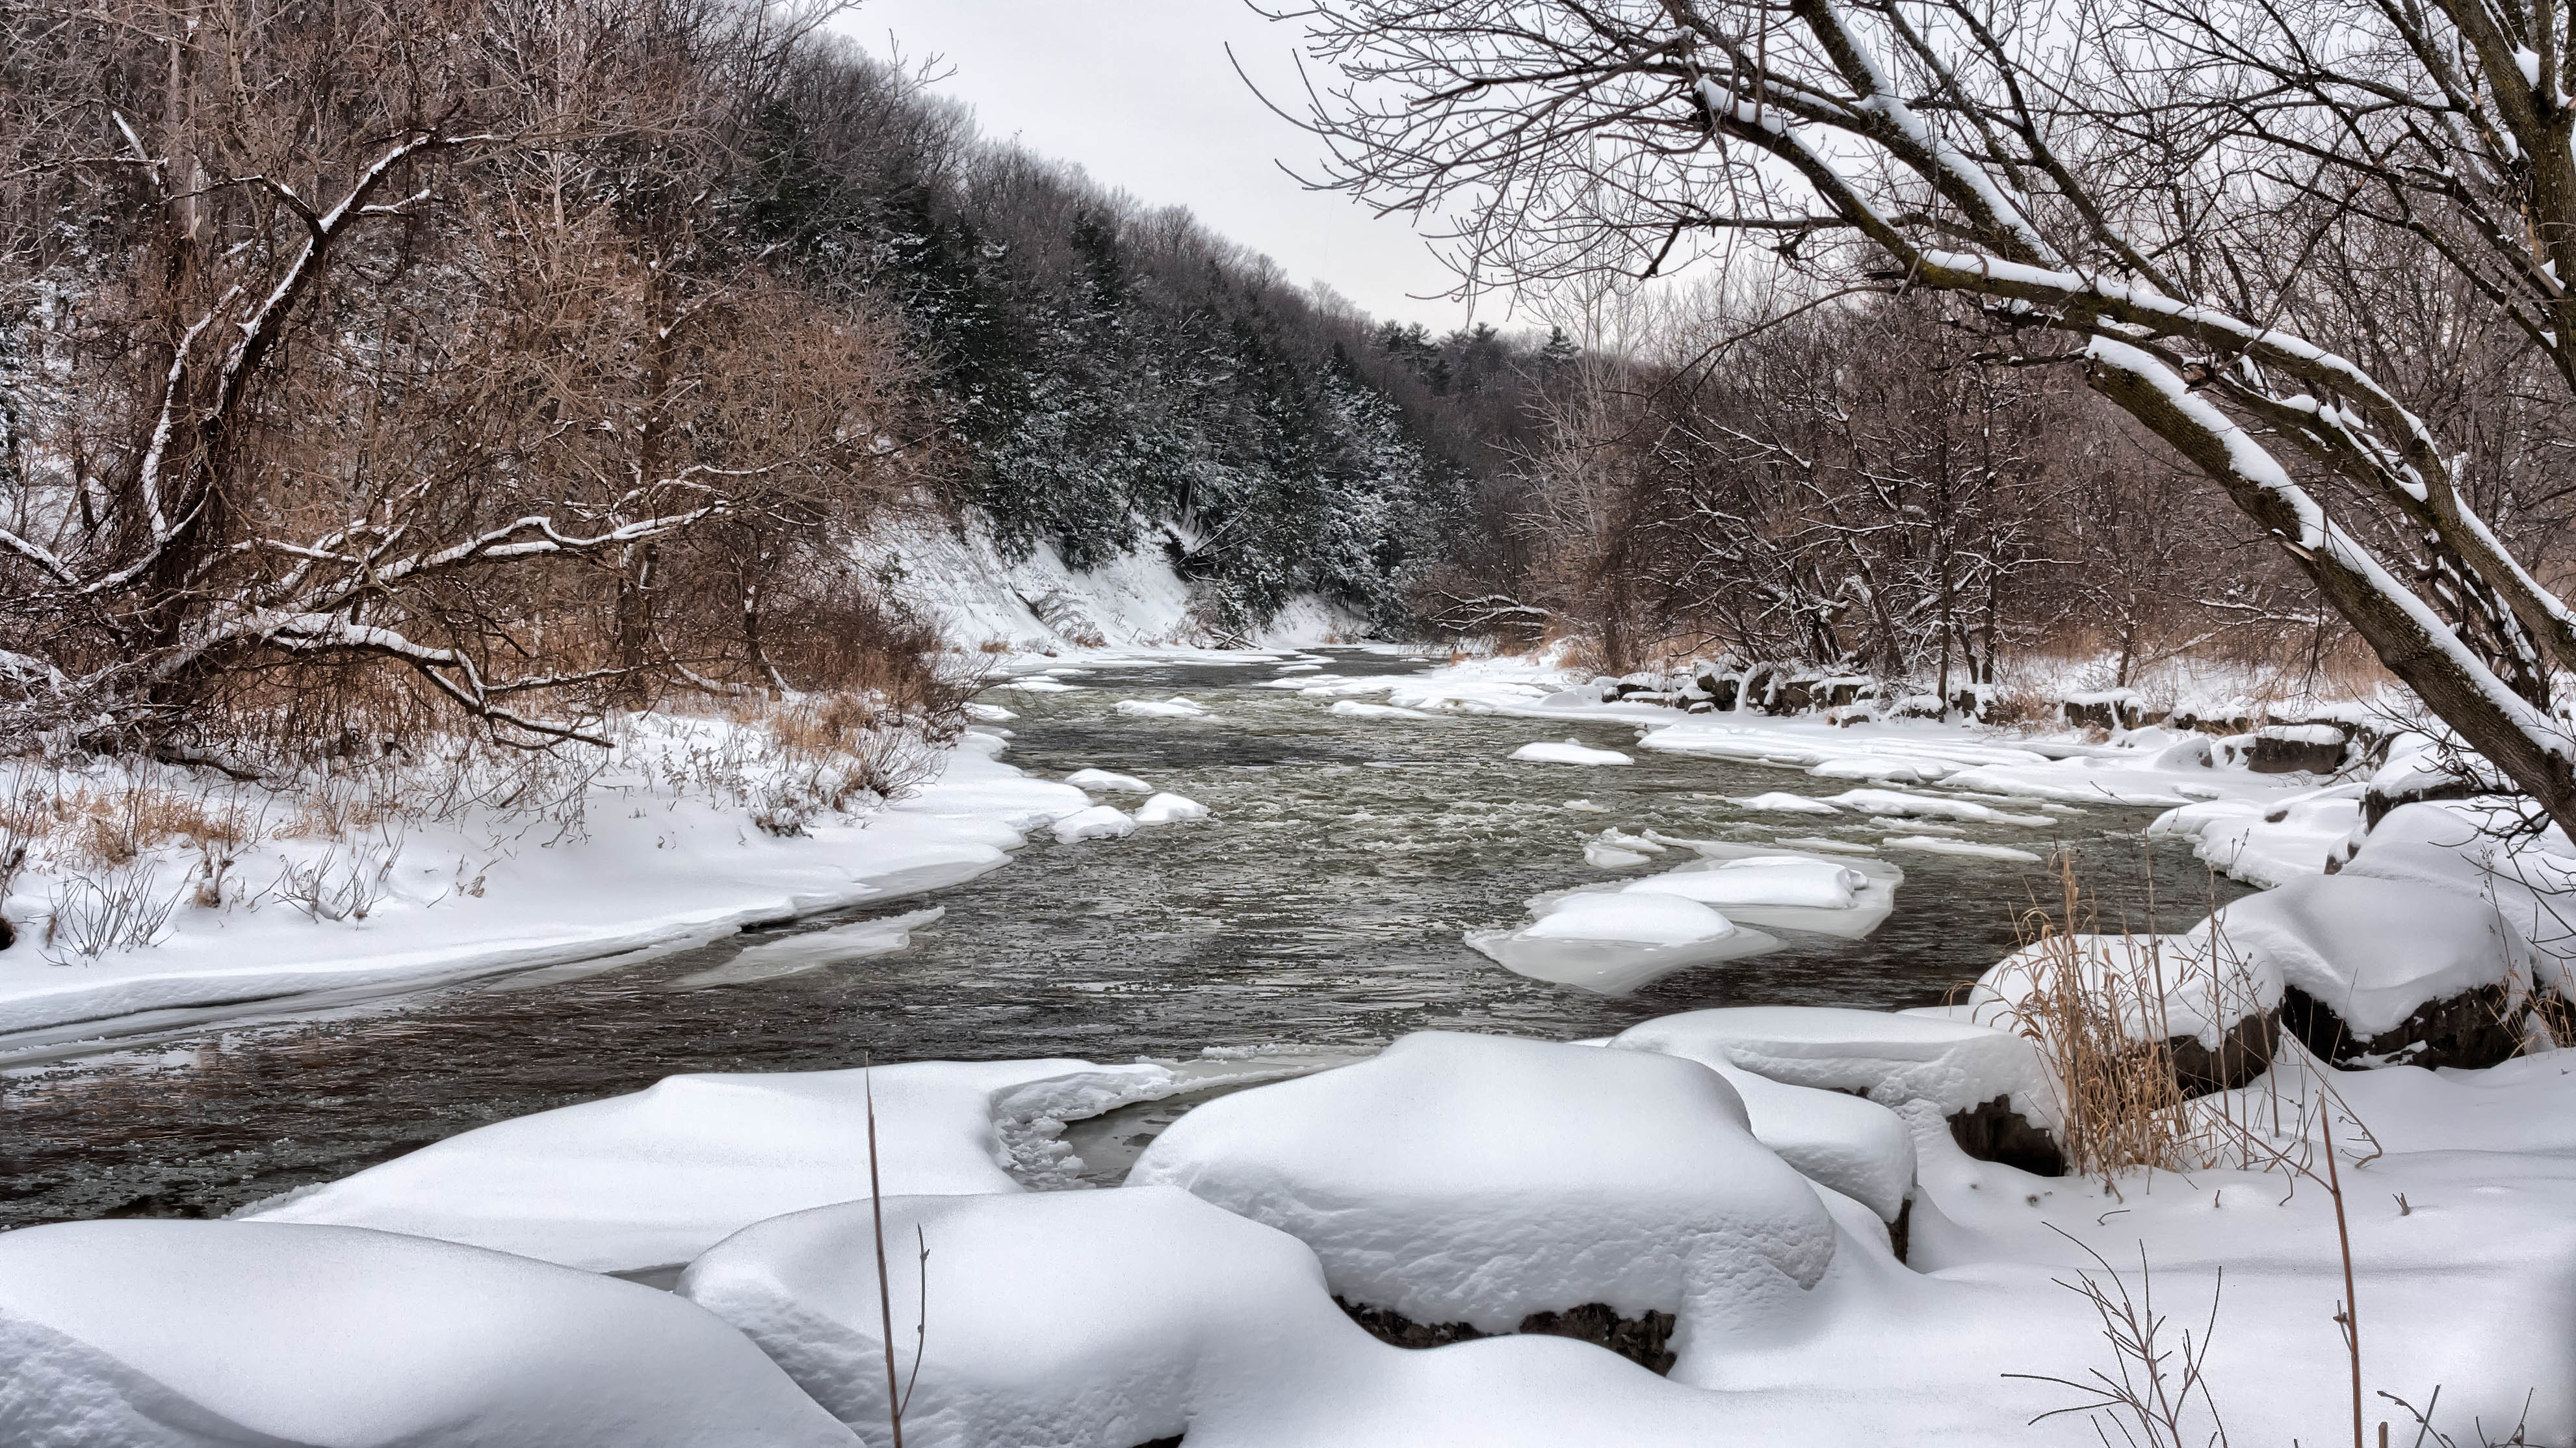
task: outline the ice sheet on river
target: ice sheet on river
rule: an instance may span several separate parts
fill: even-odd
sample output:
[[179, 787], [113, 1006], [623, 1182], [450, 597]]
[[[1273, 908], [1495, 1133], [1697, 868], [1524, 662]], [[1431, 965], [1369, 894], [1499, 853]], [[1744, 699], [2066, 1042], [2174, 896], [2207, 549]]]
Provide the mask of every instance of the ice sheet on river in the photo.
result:
[[1534, 922], [1519, 929], [1467, 931], [1466, 943], [1520, 975], [1606, 994], [1622, 994], [1676, 970], [1778, 950], [1780, 941], [1759, 931], [1739, 927], [1719, 912], [1680, 896], [1575, 891], [1550, 900], [1536, 909]]

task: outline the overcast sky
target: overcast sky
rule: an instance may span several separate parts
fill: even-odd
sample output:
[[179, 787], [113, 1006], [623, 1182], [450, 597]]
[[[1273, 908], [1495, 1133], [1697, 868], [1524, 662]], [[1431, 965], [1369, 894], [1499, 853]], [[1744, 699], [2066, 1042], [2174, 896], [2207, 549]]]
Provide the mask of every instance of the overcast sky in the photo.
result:
[[[1298, 93], [1294, 61], [1298, 26], [1265, 21], [1240, 0], [865, 0], [842, 26], [865, 46], [883, 54], [890, 34], [909, 60], [938, 55], [951, 73], [937, 89], [974, 107], [986, 135], [1016, 139], [1036, 153], [1076, 163], [1097, 180], [1154, 205], [1185, 205], [1216, 232], [1272, 256], [1299, 283], [1327, 283], [1376, 316], [1423, 322], [1444, 331], [1467, 319], [1463, 304], [1414, 299], [1447, 291], [1453, 280], [1402, 218], [1378, 219], [1342, 195], [1307, 191], [1279, 170], [1277, 160], [1312, 172], [1318, 143], [1264, 107], [1228, 62], [1226, 46], [1283, 106]], [[1521, 325], [1488, 300], [1475, 317], [1506, 327]]]

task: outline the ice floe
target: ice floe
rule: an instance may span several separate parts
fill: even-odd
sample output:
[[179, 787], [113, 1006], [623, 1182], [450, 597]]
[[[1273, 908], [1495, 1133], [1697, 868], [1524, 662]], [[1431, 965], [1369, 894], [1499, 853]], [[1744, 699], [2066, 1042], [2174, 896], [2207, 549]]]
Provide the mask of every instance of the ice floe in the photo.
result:
[[1514, 750], [1508, 757], [1514, 761], [1585, 766], [1624, 765], [1632, 763], [1631, 757], [1618, 751], [1592, 748], [1570, 738], [1560, 742], [1533, 742]]

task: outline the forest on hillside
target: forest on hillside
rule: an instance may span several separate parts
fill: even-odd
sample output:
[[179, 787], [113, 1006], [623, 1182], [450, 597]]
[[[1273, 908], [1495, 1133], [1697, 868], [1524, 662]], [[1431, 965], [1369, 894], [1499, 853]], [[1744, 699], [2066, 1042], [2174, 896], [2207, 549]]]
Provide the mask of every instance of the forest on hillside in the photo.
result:
[[978, 138], [968, 113], [827, 32], [832, 14], [684, 0], [205, 9], [176, 0], [134, 0], [101, 8], [12, 12], [0, 93], [0, 596], [7, 735], [176, 752], [246, 727], [300, 739], [461, 712], [519, 743], [593, 737], [597, 719], [664, 693], [872, 688], [904, 709], [946, 697], [899, 579], [859, 565], [854, 543], [887, 526], [988, 527], [1009, 555], [1048, 545], [1078, 568], [1145, 546], [1168, 552], [1217, 637], [1258, 625], [1294, 596], [1317, 593], [1392, 633], [1408, 626], [1407, 592], [1458, 540], [1511, 438], [1536, 349], [1484, 327], [1442, 339], [1373, 325], [1173, 210], [1151, 211], [1050, 161]]

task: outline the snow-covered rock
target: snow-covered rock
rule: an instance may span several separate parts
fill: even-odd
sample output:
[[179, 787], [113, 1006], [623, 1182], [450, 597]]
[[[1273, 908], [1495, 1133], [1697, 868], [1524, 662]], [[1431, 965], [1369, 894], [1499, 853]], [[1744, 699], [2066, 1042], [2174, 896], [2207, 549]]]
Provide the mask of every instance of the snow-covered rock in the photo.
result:
[[2520, 1008], [2533, 980], [2533, 954], [2519, 933], [2491, 905], [2437, 886], [2344, 874], [2308, 878], [2232, 902], [2193, 931], [2193, 938], [2277, 972], [2287, 986], [2282, 1020], [2318, 1056], [2341, 1063], [2386, 1058], [2423, 1066], [2492, 1066], [2521, 1046]]
[[1207, 817], [1211, 811], [1205, 804], [1175, 793], [1157, 792], [1135, 810], [1134, 818], [1137, 825], [1155, 825], [1195, 820]]
[[1337, 1295], [1423, 1323], [1464, 1322], [1489, 1332], [1511, 1331], [1529, 1314], [1600, 1303], [1631, 1319], [1654, 1311], [1679, 1315], [1684, 1358], [1761, 1334], [1766, 1320], [1795, 1313], [1834, 1255], [1834, 1227], [1805, 1181], [1753, 1138], [1743, 1102], [1720, 1076], [1696, 1063], [1641, 1052], [1437, 1032], [1406, 1036], [1373, 1061], [1221, 1098], [1186, 1115], [1144, 1151], [1129, 1185], [1171, 1184], [1307, 1242]]
[[[885, 1199], [883, 1209], [897, 1360], [909, 1380], [916, 1352], [921, 1366], [904, 1415], [905, 1441], [921, 1448], [1014, 1448], [1014, 1444], [1122, 1448], [1197, 1431], [1202, 1420], [1280, 1378], [1312, 1383], [1371, 1342], [1332, 1302], [1314, 1252], [1292, 1237], [1166, 1186], [1127, 1190]], [[855, 1202], [768, 1219], [728, 1238], [692, 1263], [676, 1290], [742, 1330], [823, 1406], [873, 1444], [888, 1439], [881, 1308], [870, 1203]]]
[[1559, 742], [1533, 742], [1517, 749], [1508, 757], [1515, 761], [1587, 766], [1624, 765], [1632, 763], [1631, 757], [1618, 751], [1592, 748], [1572, 739]]
[[2576, 1003], [2576, 904], [2576, 849], [2555, 829], [2532, 836], [2513, 813], [2472, 803], [2409, 803], [2390, 811], [2362, 840], [2342, 876], [2426, 884], [2481, 902], [2499, 914], [2536, 952], [2535, 964], [2543, 984]]
[[2165, 1043], [2176, 1075], [2188, 1093], [2238, 1088], [2266, 1069], [2272, 1059], [2284, 989], [2282, 971], [2269, 954], [2232, 949], [2201, 934], [2135, 935], [2075, 934], [2021, 948], [1982, 975], [1964, 1003], [1970, 1020], [2011, 1032], [2034, 1027], [2071, 1004], [2097, 1019], [2114, 1010], [2129, 1041]]
[[1139, 823], [1135, 817], [1110, 805], [1098, 805], [1085, 809], [1054, 822], [1050, 830], [1058, 841], [1069, 843], [1087, 840], [1123, 838], [1134, 833]]
[[249, 1210], [253, 1220], [366, 1226], [473, 1244], [594, 1270], [623, 1270], [679, 1264], [754, 1220], [867, 1195], [867, 1099], [873, 1087], [882, 1188], [888, 1195], [1016, 1192], [997, 1118], [996, 1096], [1009, 1095], [1013, 1117], [1080, 1114], [1165, 1093], [1172, 1073], [1158, 1066], [1097, 1067], [1074, 1059], [980, 1063], [916, 1062], [863, 1070], [673, 1075], [646, 1091], [514, 1118], [458, 1135], [339, 1181]]
[[1541, 908], [1532, 924], [1510, 931], [1468, 931], [1465, 942], [1518, 974], [1606, 994], [1620, 994], [1676, 970], [1778, 949], [1776, 938], [1737, 926], [1716, 910], [1675, 895], [1577, 892], [1553, 899]]
[[1093, 767], [1078, 770], [1066, 776], [1064, 782], [1084, 790], [1129, 793], [1150, 793], [1153, 789], [1147, 782], [1133, 776]]
[[1421, 710], [1391, 705], [1371, 704], [1346, 699], [1336, 701], [1327, 707], [1327, 712], [1336, 715], [1361, 718], [1423, 720], [1437, 717]]
[[0, 1440], [14, 1448], [284, 1448], [297, 1444], [344, 1448], [741, 1448], [838, 1448], [855, 1440], [752, 1344], [702, 1307], [644, 1286], [448, 1242], [360, 1229], [259, 1223], [120, 1220], [58, 1224], [0, 1234]]

